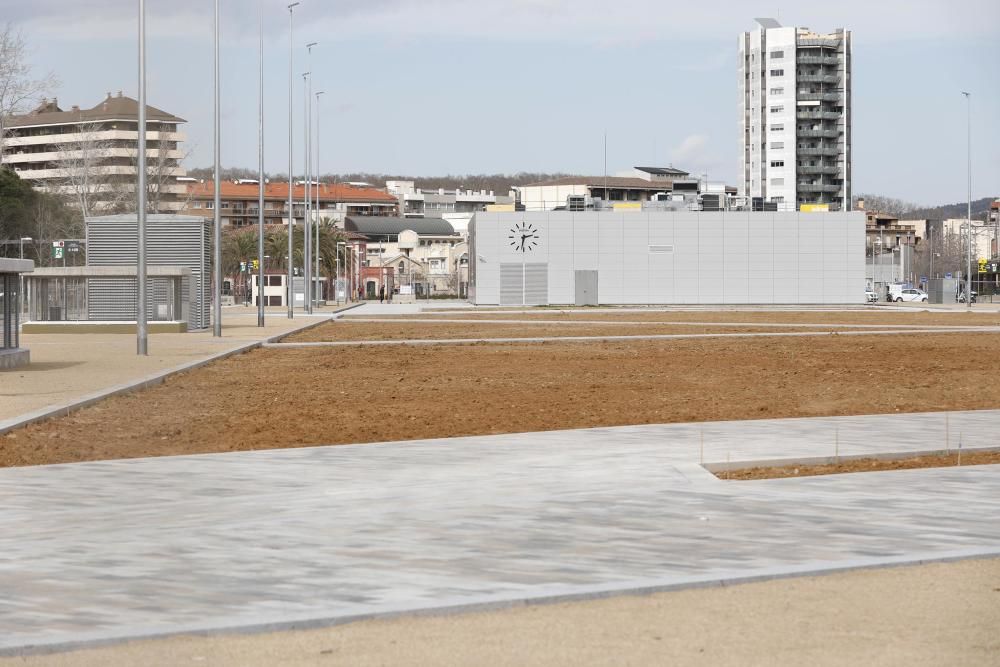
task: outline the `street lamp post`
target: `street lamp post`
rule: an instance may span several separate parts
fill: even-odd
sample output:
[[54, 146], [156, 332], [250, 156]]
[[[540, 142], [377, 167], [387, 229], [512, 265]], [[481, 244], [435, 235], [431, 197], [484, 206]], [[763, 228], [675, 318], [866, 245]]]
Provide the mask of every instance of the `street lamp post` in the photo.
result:
[[288, 90], [288, 238], [287, 283], [286, 287], [287, 303], [287, 316], [290, 320], [294, 316], [293, 304], [294, 300], [293, 287], [293, 239], [294, 217], [293, 182], [293, 31], [293, 8], [301, 3], [293, 2], [287, 6], [289, 13], [289, 67]]
[[[221, 226], [220, 200], [221, 196], [220, 171], [220, 59], [219, 54], [220, 32], [220, 15], [219, 0], [215, 0], [214, 9], [214, 38], [213, 111], [214, 157], [213, 182], [214, 197], [213, 220], [214, 224], [213, 235], [213, 280], [214, 284], [213, 297], [213, 337], [222, 336], [221, 317], [222, 277]], [[205, 280], [203, 274], [201, 280]]]
[[966, 97], [967, 105], [967, 167], [968, 189], [967, 220], [968, 229], [967, 256], [966, 299], [966, 303], [967, 309], [971, 309], [971, 288], [972, 242], [971, 207], [971, 94], [962, 90], [962, 94]]
[[[326, 93], [324, 91], [315, 92], [316, 104], [316, 160], [315, 164], [317, 180], [316, 189], [316, 210], [320, 211], [320, 188], [321, 184], [319, 179], [320, 165], [320, 96]], [[314, 247], [315, 263], [315, 271], [314, 275], [319, 279], [320, 273], [319, 242], [320, 232], [319, 220], [315, 226], [315, 243]], [[319, 294], [316, 294], [314, 299], [317, 306], [319, 301]]]
[[145, 39], [145, 0], [139, 0], [139, 22], [138, 31], [139, 43], [138, 64], [139, 74], [137, 152], [138, 161], [137, 170], [137, 192], [138, 196], [137, 219], [137, 355], [148, 356], [147, 308], [146, 291], [146, 197], [146, 82]]
[[264, 284], [264, 186], [264, 103], [263, 74], [264, 70], [263, 57], [264, 42], [263, 37], [263, 7], [261, 3], [259, 11], [259, 62], [258, 83], [259, 97], [258, 120], [258, 253], [259, 258], [257, 323], [258, 327], [264, 327], [265, 323], [263, 290]]

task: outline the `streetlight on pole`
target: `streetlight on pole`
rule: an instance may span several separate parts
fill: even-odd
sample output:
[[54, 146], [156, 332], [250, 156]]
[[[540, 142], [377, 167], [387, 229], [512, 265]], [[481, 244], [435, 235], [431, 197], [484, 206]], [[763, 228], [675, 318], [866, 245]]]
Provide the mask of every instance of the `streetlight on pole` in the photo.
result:
[[287, 299], [287, 316], [290, 320], [294, 315], [293, 304], [294, 300], [293, 289], [293, 239], [294, 217], [293, 182], [293, 10], [300, 2], [293, 2], [287, 6], [289, 13], [289, 67], [288, 90], [288, 223], [288, 238], [287, 283], [286, 289]]
[[968, 187], [967, 222], [968, 229], [967, 256], [966, 299], [967, 310], [971, 308], [971, 288], [972, 242], [971, 205], [971, 94], [962, 90], [962, 94], [966, 97], [967, 105], [967, 165]]
[[263, 50], [264, 46], [263, 33], [263, 3], [259, 7], [259, 43], [258, 54], [259, 58], [258, 85], [259, 98], [258, 119], [258, 251], [258, 312], [257, 323], [258, 327], [265, 327], [264, 304], [264, 268], [265, 264], [264, 243], [264, 148], [263, 140], [264, 127]]
[[306, 85], [305, 96], [305, 148], [306, 182], [305, 193], [307, 217], [304, 230], [305, 242], [304, 265], [305, 285], [305, 301], [304, 306], [307, 313], [312, 314], [313, 275], [312, 270], [312, 255], [314, 251], [312, 247], [312, 206], [311, 202], [312, 176], [311, 124], [312, 114], [312, 79], [311, 54], [312, 48], [319, 42], [311, 42], [306, 44], [309, 68], [308, 75], [304, 81]]
[[220, 13], [219, 0], [215, 0], [214, 9], [214, 71], [213, 78], [214, 94], [213, 124], [214, 128], [214, 159], [213, 182], [214, 198], [213, 219], [214, 223], [213, 238], [213, 280], [214, 284], [213, 297], [213, 336], [218, 338], [222, 336], [221, 315], [222, 274], [220, 195], [220, 131], [221, 127], [220, 116], [220, 59], [219, 55], [220, 31]]
[[138, 61], [139, 77], [138, 104], [137, 169], [138, 173], [137, 192], [138, 196], [137, 217], [137, 355], [148, 355], [147, 309], [146, 294], [146, 174], [146, 72], [145, 49], [145, 0], [139, 0], [139, 23], [138, 30], [139, 46]]
[[[320, 181], [319, 177], [320, 169], [319, 163], [320, 153], [320, 96], [326, 93], [324, 91], [315, 92], [316, 102], [316, 160], [315, 164], [317, 177], [316, 194], [316, 210], [320, 211]], [[315, 276], [319, 279], [320, 271], [319, 246], [320, 226], [318, 220], [315, 229], [315, 243], [314, 248], [315, 260]], [[315, 301], [318, 306], [319, 295], [315, 294]]]

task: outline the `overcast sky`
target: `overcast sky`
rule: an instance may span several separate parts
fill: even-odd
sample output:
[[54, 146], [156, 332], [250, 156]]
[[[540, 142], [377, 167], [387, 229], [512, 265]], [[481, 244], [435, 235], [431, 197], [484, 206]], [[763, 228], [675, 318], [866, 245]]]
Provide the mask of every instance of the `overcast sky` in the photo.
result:
[[[994, 0], [846, 0], [824, 4], [724, 2], [674, 3], [653, 0], [304, 0], [295, 11], [294, 56], [295, 171], [302, 171], [302, 73], [308, 69], [304, 44], [319, 41], [313, 51], [314, 91], [322, 90], [320, 159], [322, 172], [365, 171], [422, 175], [530, 171], [604, 173], [603, 133], [607, 131], [609, 173], [640, 164], [670, 164], [735, 185], [740, 164], [737, 107], [737, 34], [754, 26], [754, 16], [777, 16], [782, 23], [827, 32], [842, 26], [854, 31], [854, 189], [930, 204], [966, 199], [966, 106], [960, 90], [972, 91], [973, 197], [1000, 195], [1000, 4]], [[32, 64], [39, 72], [51, 70], [62, 80], [57, 93], [61, 107], [96, 105], [108, 91], [137, 94], [136, 0], [0, 0], [0, 21], [11, 20], [30, 43]], [[287, 172], [288, 26], [287, 0], [222, 0], [223, 162], [225, 166], [257, 166], [257, 7], [263, 7], [265, 31], [265, 169]], [[212, 0], [148, 0], [148, 103], [187, 119], [189, 167], [212, 164]]]

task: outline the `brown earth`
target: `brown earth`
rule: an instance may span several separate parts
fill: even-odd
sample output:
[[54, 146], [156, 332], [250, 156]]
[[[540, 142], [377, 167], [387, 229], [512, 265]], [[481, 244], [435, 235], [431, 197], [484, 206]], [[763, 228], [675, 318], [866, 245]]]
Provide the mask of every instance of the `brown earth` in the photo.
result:
[[363, 322], [338, 320], [287, 336], [280, 342], [311, 342], [384, 340], [506, 338], [587, 336], [640, 336], [674, 334], [690, 335], [694, 334], [779, 333], [786, 331], [800, 332], [845, 330], [834, 325], [821, 327], [796, 327], [790, 330], [784, 327], [706, 326], [681, 326], [652, 322], [634, 325], [624, 325], [611, 321], [601, 325], [576, 324], [572, 322], [549, 324], [542, 322], [523, 324], [513, 324], [488, 320], [466, 323], [438, 322]]
[[910, 457], [895, 459], [863, 458], [828, 464], [794, 464], [779, 466], [757, 467], [728, 471], [718, 471], [714, 473], [721, 479], [737, 481], [826, 475], [908, 469], [1000, 464], [1000, 451], [962, 452], [960, 460], [958, 451], [951, 453]]
[[610, 425], [995, 408], [1000, 406], [1000, 383], [985, 381], [1000, 370], [997, 350], [1000, 334], [991, 333], [853, 337], [701, 339], [580, 343], [505, 344], [281, 349], [257, 350], [171, 377], [164, 385], [110, 399], [66, 416], [0, 436], [0, 466], [10, 466], [106, 459], [562, 429]]

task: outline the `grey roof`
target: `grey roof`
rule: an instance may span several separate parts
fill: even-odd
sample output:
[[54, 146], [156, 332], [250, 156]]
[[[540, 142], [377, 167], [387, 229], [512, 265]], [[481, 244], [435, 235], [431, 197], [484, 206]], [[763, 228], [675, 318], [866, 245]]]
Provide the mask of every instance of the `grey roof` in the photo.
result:
[[[185, 215], [179, 214], [147, 213], [147, 222], [204, 222], [206, 218], [199, 216]], [[101, 216], [93, 216], [85, 218], [85, 222], [128, 222], [135, 223], [138, 217], [136, 213], [126, 213]]]
[[438, 218], [407, 218], [380, 216], [346, 216], [344, 230], [356, 232], [369, 237], [394, 236], [405, 230], [411, 230], [422, 236], [449, 236], [457, 235], [452, 225], [444, 219]]
[[676, 168], [670, 167], [650, 167], [638, 166], [634, 169], [647, 173], [656, 175], [677, 176], [685, 176], [689, 175], [689, 172]]
[[515, 189], [522, 187], [555, 186], [580, 185], [592, 187], [603, 188], [606, 183], [609, 188], [626, 188], [659, 191], [664, 189], [665, 181], [651, 181], [641, 178], [607, 176], [570, 176], [516, 187]]

